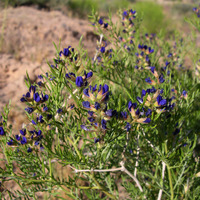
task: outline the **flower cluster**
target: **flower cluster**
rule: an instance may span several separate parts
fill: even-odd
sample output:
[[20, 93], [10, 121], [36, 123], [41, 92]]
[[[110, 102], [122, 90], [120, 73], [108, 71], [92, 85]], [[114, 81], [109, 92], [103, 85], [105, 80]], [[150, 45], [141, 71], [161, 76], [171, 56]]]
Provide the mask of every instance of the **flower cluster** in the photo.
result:
[[108, 27], [108, 23], [105, 23], [103, 19], [101, 18], [99, 18], [98, 23], [100, 26], [101, 27], [104, 29], [107, 29]]
[[36, 149], [39, 145], [40, 149], [43, 149], [43, 147], [41, 143], [42, 138], [43, 138], [42, 132], [41, 130], [35, 131], [37, 130], [29, 131], [26, 129], [22, 129], [21, 131], [20, 129], [20, 134], [15, 135], [15, 139], [11, 139], [6, 143], [10, 146], [12, 146], [16, 147], [20, 145], [26, 145], [27, 149], [28, 154], [29, 153], [33, 151], [33, 149]]
[[109, 96], [109, 89], [108, 85], [104, 84], [106, 85], [100, 85], [98, 89], [96, 84], [94, 87], [90, 86], [89, 88], [83, 90], [84, 96], [84, 98], [88, 101], [83, 101], [82, 104], [84, 108], [88, 110], [88, 118], [87, 118], [90, 124], [89, 126], [81, 125], [81, 128], [87, 131], [100, 132], [105, 131], [107, 127], [106, 126], [107, 120], [108, 120], [113, 116], [114, 112], [111, 110], [107, 110], [107, 103]]
[[134, 45], [134, 36], [135, 32], [134, 27], [134, 21], [136, 17], [137, 13], [131, 9], [129, 10], [127, 10], [122, 13], [122, 23], [121, 21], [123, 29], [122, 32], [123, 34], [119, 37], [119, 41], [123, 43], [124, 48], [128, 50], [129, 52], [132, 48], [133, 43]]
[[61, 60], [63, 60], [68, 59], [72, 62], [77, 60], [77, 56], [74, 56], [74, 52], [75, 54], [74, 50], [75, 49], [71, 47], [71, 46], [67, 46], [69, 47], [63, 49], [63, 51], [60, 51], [59, 54]]
[[[20, 102], [28, 102], [33, 104], [31, 105], [38, 105], [42, 103], [43, 103], [48, 100], [49, 97], [46, 93], [45, 96], [42, 92], [40, 95], [37, 91], [36, 93], [36, 86], [31, 85], [29, 89], [29, 92], [28, 92], [24, 95], [23, 96], [20, 100], [22, 101]], [[29, 112], [30, 110], [31, 112], [29, 114], [33, 112], [34, 110], [34, 108], [30, 108]]]
[[[152, 48], [147, 46], [147, 45], [142, 44], [141, 46], [139, 43], [138, 48], [141, 52], [139, 53], [134, 54], [137, 56], [137, 65], [142, 66], [141, 67], [142, 70], [144, 65], [144, 67], [147, 67], [151, 65], [150, 57], [149, 59], [149, 54], [152, 54], [154, 52], [154, 48], [153, 50]], [[138, 66], [135, 68], [139, 69], [139, 67]]]
[[82, 76], [77, 76], [76, 78], [76, 75], [74, 73], [70, 72], [65, 75], [66, 78], [71, 81], [76, 83], [76, 86], [80, 88], [80, 87], [84, 87], [88, 85], [88, 81], [93, 75], [93, 73], [92, 72], [86, 73], [84, 70], [84, 75]]

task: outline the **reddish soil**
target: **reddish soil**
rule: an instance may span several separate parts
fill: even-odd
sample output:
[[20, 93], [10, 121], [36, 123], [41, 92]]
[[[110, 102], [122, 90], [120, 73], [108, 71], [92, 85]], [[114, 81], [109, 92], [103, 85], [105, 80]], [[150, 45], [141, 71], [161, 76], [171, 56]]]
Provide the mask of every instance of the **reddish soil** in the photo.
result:
[[[0, 27], [5, 23], [5, 29], [3, 33], [3, 42], [0, 54], [0, 97], [0, 110], [2, 110], [2, 106], [8, 103], [9, 99], [12, 99], [12, 104], [19, 106], [20, 104], [19, 100], [22, 95], [27, 90], [24, 81], [26, 77], [26, 71], [27, 71], [32, 81], [36, 80], [41, 71], [40, 67], [45, 71], [48, 67], [45, 61], [50, 61], [54, 58], [56, 51], [53, 43], [54, 41], [58, 46], [61, 40], [61, 48], [71, 45], [74, 47], [78, 46], [80, 37], [83, 35], [83, 47], [88, 50], [89, 55], [94, 55], [96, 44], [98, 37], [92, 31], [93, 29], [89, 22], [85, 20], [70, 18], [57, 11], [46, 12], [37, 10], [29, 7], [20, 7], [18, 8], [10, 8], [6, 11], [1, 11], [0, 14]], [[5, 21], [3, 15], [6, 13], [7, 16]], [[2, 30], [0, 30], [0, 38], [2, 35]]]

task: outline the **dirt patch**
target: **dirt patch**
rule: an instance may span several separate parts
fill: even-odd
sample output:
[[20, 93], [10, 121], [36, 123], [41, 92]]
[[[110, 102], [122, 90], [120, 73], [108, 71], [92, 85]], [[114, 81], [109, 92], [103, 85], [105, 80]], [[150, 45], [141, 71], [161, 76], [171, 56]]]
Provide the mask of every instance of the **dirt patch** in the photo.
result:
[[0, 91], [1, 89], [0, 98], [0, 110], [2, 110], [2, 106], [6, 104], [11, 99], [14, 104], [19, 105], [19, 99], [23, 93], [27, 90], [24, 83], [24, 80], [26, 76], [26, 71], [28, 72], [32, 81], [35, 81], [41, 71], [40, 67], [45, 71], [48, 67], [45, 61], [51, 61], [54, 56], [56, 51], [53, 44], [54, 41], [58, 46], [61, 41], [61, 48], [71, 45], [77, 48], [81, 36], [83, 36], [83, 47], [88, 50], [90, 56], [94, 55], [96, 44], [98, 38], [95, 34], [91, 34], [93, 29], [89, 21], [67, 17], [60, 12], [56, 11], [47, 12], [28, 7], [20, 7], [18, 8], [10, 8], [6, 11], [7, 19], [3, 20], [4, 11], [0, 12], [0, 27], [5, 23], [5, 28], [3, 36], [3, 41], [0, 56]]

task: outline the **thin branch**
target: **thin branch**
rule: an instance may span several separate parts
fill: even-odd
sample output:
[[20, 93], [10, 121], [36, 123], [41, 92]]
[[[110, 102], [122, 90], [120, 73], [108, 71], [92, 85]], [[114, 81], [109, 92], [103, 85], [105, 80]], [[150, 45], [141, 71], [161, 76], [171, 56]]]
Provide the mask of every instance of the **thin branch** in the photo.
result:
[[[67, 100], [71, 99], [72, 95], [70, 93], [70, 95], [67, 99]], [[73, 92], [74, 95], [78, 90], [76, 88]]]
[[126, 137], [126, 143], [123, 150], [122, 155], [122, 159], [125, 160], [125, 152], [128, 144], [129, 136], [129, 132], [127, 132]]
[[[101, 45], [103, 38], [103, 34], [101, 34], [100, 36], [99, 47]], [[97, 50], [95, 55], [94, 58], [94, 63], [96, 61], [98, 53], [99, 53], [99, 50]]]
[[[162, 186], [163, 188], [163, 184], [165, 172], [166, 165], [165, 162], [162, 161]], [[158, 199], [156, 200], [161, 200], [163, 190], [161, 189], [159, 190]]]
[[125, 168], [124, 163], [122, 160], [120, 163], [121, 167], [120, 168], [110, 169], [101, 169], [103, 170], [98, 169], [94, 169], [88, 170], [90, 169], [83, 170], [79, 170], [69, 165], [71, 169], [72, 168], [73, 169], [75, 173], [84, 172], [111, 172], [120, 171], [124, 172], [128, 175], [133, 179], [140, 190], [142, 193], [143, 191], [143, 190], [137, 178], [133, 175]]
[[145, 139], [150, 146], [161, 155], [161, 154], [160, 150], [151, 143], [145, 136], [146, 136], [143, 130], [143, 134], [145, 138]]
[[136, 160], [135, 166], [134, 175], [136, 178], [137, 174], [137, 168], [139, 164], [138, 159], [139, 161], [139, 154], [140, 150], [139, 143], [139, 139], [140, 135], [138, 133], [137, 142], [137, 147]]

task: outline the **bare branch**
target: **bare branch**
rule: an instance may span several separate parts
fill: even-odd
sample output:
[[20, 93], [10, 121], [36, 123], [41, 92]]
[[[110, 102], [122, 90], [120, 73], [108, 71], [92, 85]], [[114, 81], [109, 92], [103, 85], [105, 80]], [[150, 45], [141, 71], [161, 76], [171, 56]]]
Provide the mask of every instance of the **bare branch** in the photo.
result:
[[[94, 63], [96, 61], [99, 51], [100, 50], [97, 50], [95, 55], [94, 58]], [[101, 45], [103, 38], [103, 34], [101, 34], [100, 37], [99, 45]]]
[[143, 191], [143, 190], [137, 178], [133, 175], [125, 168], [124, 163], [122, 160], [120, 163], [121, 167], [120, 168], [108, 169], [93, 169], [79, 170], [69, 165], [69, 167], [73, 169], [75, 173], [86, 172], [111, 172], [120, 171], [124, 172], [128, 175], [133, 179], [140, 190], [142, 193]]
[[[165, 180], [164, 179], [166, 165], [162, 160], [162, 182]], [[163, 190], [161, 189], [159, 190], [158, 199], [156, 200], [161, 200]], [[163, 187], [163, 183], [162, 184], [162, 188]]]
[[140, 135], [138, 133], [137, 142], [137, 147], [136, 160], [135, 168], [134, 173], [135, 178], [137, 174], [137, 169], [139, 162], [138, 163], [139, 158], [139, 154], [140, 150], [139, 145], [139, 139]]

